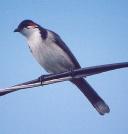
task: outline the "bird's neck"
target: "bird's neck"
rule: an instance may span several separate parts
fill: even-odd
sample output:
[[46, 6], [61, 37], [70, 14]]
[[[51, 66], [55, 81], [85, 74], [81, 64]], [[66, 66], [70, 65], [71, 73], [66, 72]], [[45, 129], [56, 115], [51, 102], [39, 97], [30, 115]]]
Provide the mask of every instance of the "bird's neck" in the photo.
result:
[[45, 40], [48, 36], [48, 31], [44, 28], [40, 26], [39, 27], [39, 31], [43, 40]]
[[43, 41], [43, 39], [42, 38], [39, 30], [37, 30], [35, 31], [28, 36], [27, 39], [30, 45], [31, 44], [35, 44], [35, 45]]

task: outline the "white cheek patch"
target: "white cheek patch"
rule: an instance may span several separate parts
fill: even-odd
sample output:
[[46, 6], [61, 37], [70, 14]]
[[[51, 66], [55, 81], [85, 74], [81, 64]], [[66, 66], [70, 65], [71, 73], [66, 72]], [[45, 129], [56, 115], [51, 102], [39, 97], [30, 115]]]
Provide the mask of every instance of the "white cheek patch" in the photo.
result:
[[27, 28], [27, 27], [23, 29], [21, 33], [26, 37], [28, 37], [26, 38], [30, 37], [33, 32], [33, 28]]

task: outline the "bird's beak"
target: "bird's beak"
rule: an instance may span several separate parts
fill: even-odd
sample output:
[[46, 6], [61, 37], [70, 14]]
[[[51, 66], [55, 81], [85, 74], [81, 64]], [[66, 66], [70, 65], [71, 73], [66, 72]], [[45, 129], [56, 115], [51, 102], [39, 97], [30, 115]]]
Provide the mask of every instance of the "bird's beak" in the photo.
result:
[[15, 32], [19, 32], [21, 31], [17, 28], [13, 31]]

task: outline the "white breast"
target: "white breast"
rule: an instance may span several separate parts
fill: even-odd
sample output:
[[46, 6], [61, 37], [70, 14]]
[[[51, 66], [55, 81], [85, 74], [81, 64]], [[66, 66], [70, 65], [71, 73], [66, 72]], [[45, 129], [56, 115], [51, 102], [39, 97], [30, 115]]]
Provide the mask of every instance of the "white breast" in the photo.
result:
[[53, 36], [52, 33], [48, 32], [48, 38], [46, 40], [42, 40], [41, 36], [40, 35], [39, 31], [35, 31], [37, 32], [34, 32], [30, 38], [28, 39], [28, 43], [33, 55], [42, 67], [48, 72], [53, 73], [62, 72], [68, 70], [75, 67], [74, 66], [74, 65], [67, 54], [59, 47], [57, 46], [53, 40]]

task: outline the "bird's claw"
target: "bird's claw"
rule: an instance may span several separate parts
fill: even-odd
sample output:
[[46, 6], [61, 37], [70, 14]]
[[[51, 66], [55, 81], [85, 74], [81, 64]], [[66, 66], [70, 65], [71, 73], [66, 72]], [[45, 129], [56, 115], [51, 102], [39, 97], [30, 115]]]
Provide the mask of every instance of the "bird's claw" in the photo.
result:
[[73, 68], [72, 68], [68, 71], [70, 71], [70, 74], [73, 79], [75, 78], [75, 73]]
[[41, 75], [39, 78], [39, 80], [42, 86], [43, 84], [45, 75]]

